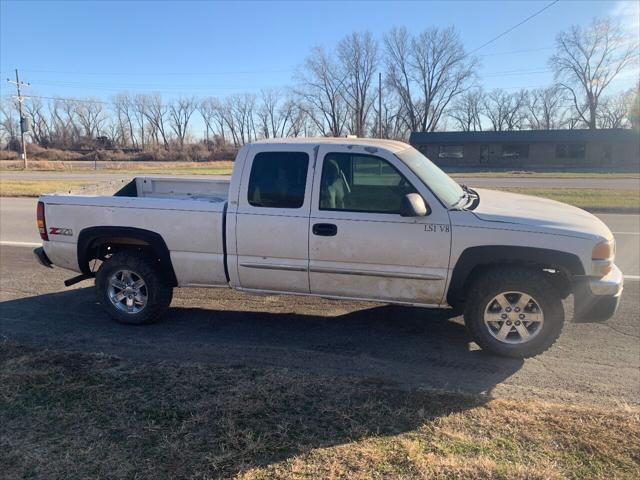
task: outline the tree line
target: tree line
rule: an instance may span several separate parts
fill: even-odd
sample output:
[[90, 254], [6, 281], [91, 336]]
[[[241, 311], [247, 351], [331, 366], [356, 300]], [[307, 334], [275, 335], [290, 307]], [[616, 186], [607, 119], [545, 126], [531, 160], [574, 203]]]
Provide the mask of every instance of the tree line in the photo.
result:
[[[638, 126], [638, 87], [615, 95], [607, 95], [612, 81], [624, 71], [638, 64], [637, 44], [632, 44], [622, 28], [608, 19], [602, 19], [585, 26], [575, 26], [557, 35], [555, 52], [548, 61], [554, 73], [554, 83], [544, 88], [513, 91], [502, 89], [485, 90], [478, 86], [479, 57], [466, 49], [455, 27], [433, 27], [414, 35], [403, 28], [393, 28], [378, 41], [368, 32], [355, 32], [345, 37], [330, 51], [317, 47], [310, 52], [294, 76], [293, 87], [263, 90], [257, 94], [249, 93], [207, 98], [185, 97], [167, 100], [159, 94], [119, 94], [109, 100], [25, 97], [22, 110], [29, 121], [31, 141], [45, 147], [66, 148], [87, 145], [139, 149], [162, 148], [167, 150], [202, 141], [210, 151], [230, 145], [236, 147], [260, 138], [308, 136], [339, 136], [350, 135], [406, 139], [411, 131], [461, 130], [465, 131], [576, 128], [620, 128]], [[15, 98], [4, 98], [0, 108], [0, 134], [5, 147], [14, 146], [21, 133]], [[194, 120], [199, 115], [205, 130], [199, 135], [193, 135]], [[379, 71], [383, 82], [377, 84]]]

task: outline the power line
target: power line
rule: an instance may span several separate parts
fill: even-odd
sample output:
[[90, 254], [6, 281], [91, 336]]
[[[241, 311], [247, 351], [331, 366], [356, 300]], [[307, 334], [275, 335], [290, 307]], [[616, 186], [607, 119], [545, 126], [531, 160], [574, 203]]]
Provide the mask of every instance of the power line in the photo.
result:
[[[140, 89], [147, 91], [152, 91], [163, 90], [168, 92], [183, 91], [185, 88], [193, 90], [236, 90], [243, 87], [224, 85], [198, 84], [185, 84], [179, 87], [169, 85], [141, 83], [114, 83], [112, 84], [104, 82], [98, 83], [68, 80], [60, 80], [42, 79], [35, 82], [37, 85], [76, 88], [81, 88], [113, 91], [113, 90]], [[536, 68], [516, 69], [500, 71], [491, 71], [484, 76], [488, 77], [495, 76], [524, 75], [552, 72], [552, 70], [541, 67]], [[256, 89], [259, 87], [246, 87], [243, 89], [252, 90]]]
[[539, 51], [552, 50], [556, 47], [551, 46], [547, 47], [543, 47], [531, 49], [526, 49], [509, 51], [505, 52], [498, 52], [479, 55], [477, 56], [482, 57], [506, 55], [535, 52]]
[[468, 55], [472, 54], [483, 48], [499, 39], [517, 28], [540, 14], [552, 6], [556, 4], [560, 0], [554, 0], [544, 7], [510, 28], [471, 51]]
[[[37, 95], [22, 95], [22, 98], [32, 98], [43, 99], [56, 100], [68, 102], [95, 103], [100, 104], [105, 104], [110, 105], [115, 102], [104, 101], [89, 99], [81, 99], [73, 98], [57, 97]], [[11, 95], [7, 95], [4, 97], [11, 97]]]
[[272, 73], [290, 73], [294, 71], [293, 69], [281, 70], [264, 70], [242, 71], [198, 72], [117, 72], [89, 72], [69, 71], [47, 70], [34, 70], [28, 69], [22, 71], [27, 71], [31, 73], [49, 73], [58, 74], [81, 75], [116, 75], [139, 76], [145, 76], [149, 75], [158, 76], [196, 76], [219, 75], [246, 75]]

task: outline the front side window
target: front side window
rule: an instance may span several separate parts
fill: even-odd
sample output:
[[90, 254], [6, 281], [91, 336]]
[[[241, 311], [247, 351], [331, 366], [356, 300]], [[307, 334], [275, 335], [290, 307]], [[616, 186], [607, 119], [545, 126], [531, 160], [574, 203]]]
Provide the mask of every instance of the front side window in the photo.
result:
[[417, 193], [414, 187], [387, 161], [377, 156], [341, 153], [331, 153], [326, 155], [323, 163], [320, 193], [320, 209], [345, 211], [399, 214], [403, 196], [409, 193]]
[[280, 208], [300, 208], [304, 202], [306, 182], [309, 159], [308, 154], [303, 152], [261, 152], [254, 157], [249, 180], [248, 193], [248, 203], [255, 207]]

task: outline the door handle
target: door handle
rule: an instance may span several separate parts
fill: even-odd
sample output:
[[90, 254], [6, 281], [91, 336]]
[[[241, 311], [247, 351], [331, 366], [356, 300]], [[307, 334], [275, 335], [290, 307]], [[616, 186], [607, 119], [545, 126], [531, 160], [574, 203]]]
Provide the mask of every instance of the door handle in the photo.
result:
[[312, 226], [312, 234], [320, 236], [335, 236], [337, 233], [337, 227], [335, 224], [321, 223], [317, 223]]

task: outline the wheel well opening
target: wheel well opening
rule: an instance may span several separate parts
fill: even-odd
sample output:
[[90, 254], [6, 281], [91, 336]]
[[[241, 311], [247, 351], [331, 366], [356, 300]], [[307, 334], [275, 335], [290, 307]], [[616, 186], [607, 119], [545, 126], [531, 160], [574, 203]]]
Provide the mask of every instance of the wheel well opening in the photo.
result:
[[148, 239], [133, 235], [104, 234], [100, 235], [92, 236], [83, 242], [85, 246], [81, 248], [81, 242], [79, 242], [79, 258], [80, 268], [86, 273], [91, 273], [97, 271], [101, 262], [107, 261], [112, 255], [125, 250], [137, 250], [155, 260], [158, 264], [158, 268], [171, 286], [177, 286], [177, 280], [172, 266], [169, 252], [164, 242], [155, 242]]
[[471, 286], [476, 280], [492, 270], [514, 268], [514, 267], [543, 273], [548, 281], [552, 283], [562, 299], [568, 297], [572, 292], [572, 275], [570, 271], [563, 266], [543, 263], [513, 260], [475, 265], [468, 273], [462, 282], [458, 278], [457, 285], [453, 285], [448, 294], [447, 299], [450, 305], [457, 306], [463, 305], [466, 299], [466, 294], [469, 290]]

